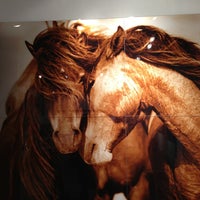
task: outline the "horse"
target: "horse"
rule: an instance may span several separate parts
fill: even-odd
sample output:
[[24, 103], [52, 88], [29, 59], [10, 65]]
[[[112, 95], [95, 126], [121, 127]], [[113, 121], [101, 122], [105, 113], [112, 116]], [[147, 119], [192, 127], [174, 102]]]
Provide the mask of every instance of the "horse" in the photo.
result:
[[[32, 45], [26, 41], [26, 44], [29, 50], [34, 57], [20, 78], [14, 86], [6, 102], [7, 117], [3, 124], [0, 135], [0, 147], [1, 157], [5, 158], [4, 163], [1, 167], [1, 178], [2, 190], [1, 194], [3, 199], [23, 198], [20, 193], [28, 193], [24, 195], [32, 199], [58, 199], [55, 185], [56, 173], [57, 162], [57, 158], [61, 155], [57, 153], [65, 154], [70, 153], [73, 159], [72, 153], [78, 150], [82, 135], [81, 130], [85, 125], [85, 111], [87, 106], [84, 99], [84, 88], [82, 78], [85, 72], [82, 66], [90, 66], [94, 57], [89, 45], [83, 45], [81, 37], [77, 30], [73, 29], [69, 29], [62, 25], [58, 26], [56, 25], [46, 29], [37, 35]], [[83, 170], [87, 167], [82, 162]]]
[[86, 162], [92, 164], [103, 163], [111, 161], [113, 156], [112, 152], [117, 144], [130, 132], [141, 119], [141, 112], [150, 109], [154, 110], [176, 139], [178, 141], [177, 152], [173, 174], [175, 178], [176, 186], [182, 198], [189, 199], [199, 199], [200, 193], [200, 175], [199, 136], [200, 120], [199, 116], [200, 110], [199, 106], [200, 102], [200, 50], [197, 44], [180, 37], [175, 37], [156, 27], [150, 26], [137, 26], [124, 31], [120, 26], [117, 31], [107, 42], [102, 50], [101, 57], [91, 77], [93, 84], [90, 90], [89, 97], [89, 105], [88, 124], [85, 133], [84, 143], [82, 147], [82, 156]]
[[[115, 193], [122, 192], [129, 199], [155, 199], [156, 197], [155, 193], [162, 194], [159, 197], [163, 198], [162, 192], [155, 182], [159, 181], [161, 174], [163, 179], [160, 183], [161, 183], [163, 189], [169, 198], [177, 199], [178, 194], [175, 185], [173, 175], [171, 172], [170, 162], [172, 162], [173, 156], [166, 151], [169, 151], [174, 154], [175, 143], [171, 136], [163, 136], [163, 132], [166, 132], [166, 127], [163, 127], [163, 122], [153, 113], [147, 113], [148, 117], [143, 117], [146, 122], [137, 124], [136, 126], [127, 137], [118, 144], [113, 150], [113, 159], [108, 163], [97, 165], [96, 164], [92, 165], [95, 170], [98, 182], [97, 200], [104, 199], [112, 199]], [[102, 44], [101, 42], [100, 51], [105, 48], [104, 44], [109, 43], [110, 38], [104, 38]], [[157, 156], [160, 156], [160, 162], [154, 161], [153, 166], [151, 166], [152, 158]], [[159, 147], [153, 149], [154, 151], [151, 160], [150, 155], [152, 152], [152, 144], [157, 143]], [[99, 41], [101, 32], [97, 32], [93, 39]], [[140, 146], [144, 146], [140, 153], [136, 150]], [[89, 92], [94, 80], [90, 80], [87, 82], [92, 83], [89, 87], [88, 94]], [[160, 142], [166, 148], [160, 147]], [[93, 76], [92, 71], [94, 66], [89, 75]], [[106, 50], [109, 55], [110, 51], [106, 49]], [[148, 137], [144, 135], [148, 133]], [[170, 142], [170, 150], [168, 146]], [[123, 164], [127, 162], [127, 166]], [[92, 41], [96, 44], [97, 42]], [[101, 57], [101, 52], [99, 54]], [[88, 99], [89, 103], [90, 99]]]
[[[65, 134], [64, 138], [62, 133], [58, 134], [57, 125], [62, 125], [58, 128], [64, 128], [66, 133], [66, 128], [69, 128], [69, 126], [65, 126], [65, 123], [62, 123], [63, 120], [68, 118], [69, 117], [66, 113], [66, 110], [63, 110], [63, 107], [69, 107], [66, 105], [72, 105], [67, 103], [70, 101], [67, 101], [69, 97], [67, 98], [60, 93], [60, 91], [55, 90], [49, 91], [49, 88], [52, 89], [52, 87], [49, 87], [47, 83], [46, 85], [46, 80], [43, 80], [44, 77], [41, 71], [40, 73], [36, 73], [36, 81], [35, 85], [31, 88], [27, 94], [26, 100], [27, 99], [29, 99], [27, 104], [28, 104], [32, 101], [37, 103], [37, 108], [32, 110], [37, 114], [35, 114], [27, 111], [28, 115], [30, 113], [34, 115], [35, 116], [31, 117], [30, 118], [32, 122], [32, 119], [37, 119], [35, 120], [41, 119], [41, 122], [45, 123], [40, 127], [42, 130], [45, 129], [44, 134], [46, 130], [47, 136], [48, 138], [48, 134], [52, 132], [52, 130], [48, 130], [48, 127], [53, 129], [54, 131], [53, 138], [57, 148], [60, 152], [65, 153], [69, 152], [69, 149], [66, 150], [65, 146], [66, 146], [68, 140], [64, 140], [66, 139], [66, 135]], [[27, 45], [30, 50], [36, 58], [37, 58], [35, 50], [33, 46], [28, 44]], [[74, 135], [73, 133], [77, 131], [78, 129], [74, 129], [76, 130], [72, 132], [68, 132], [70, 137]], [[62, 69], [61, 67], [62, 77], [62, 79], [66, 75]], [[29, 146], [26, 142], [25, 146], [25, 150], [29, 150]], [[45, 89], [39, 86], [41, 86], [41, 82], [45, 84]], [[38, 98], [38, 100], [34, 100], [36, 95], [40, 96]], [[45, 152], [48, 147], [44, 145], [43, 150], [44, 148]], [[10, 112], [14, 110], [12, 106], [11, 108], [13, 109], [8, 109]], [[58, 116], [54, 113], [58, 112], [59, 116]], [[44, 117], [44, 113], [48, 114], [46, 115], [48, 116]], [[65, 122], [69, 124], [69, 119]], [[137, 167], [133, 165], [136, 163], [132, 163], [133, 167]], [[37, 94], [39, 89], [39, 94], [43, 95], [39, 95]], [[60, 168], [60, 165], [56, 167], [56, 168]], [[62, 88], [66, 89], [66, 87], [59, 87]], [[67, 146], [71, 148], [72, 145]], [[111, 171], [113, 167], [111, 164]], [[55, 115], [56, 116], [58, 117], [54, 119]], [[37, 109], [39, 113], [38, 115], [37, 113]], [[50, 122], [51, 126], [48, 126]], [[35, 138], [35, 141], [37, 141], [37, 138]], [[52, 66], [48, 64], [47, 66]], [[48, 38], [46, 39], [50, 39], [52, 38]], [[9, 108], [9, 104], [7, 104], [8, 106]], [[37, 148], [41, 148], [40, 146]], [[126, 172], [125, 174], [124, 176], [126, 176]], [[34, 190], [32, 193], [34, 194]], [[80, 136], [79, 132], [79, 130], [78, 133]], [[81, 62], [81, 60], [78, 61]], [[47, 71], [44, 72], [47, 73]], [[70, 116], [72, 116], [71, 113]], [[136, 144], [138, 144], [137, 141]], [[42, 57], [43, 58], [46, 56]], [[55, 93], [58, 92], [57, 94]], [[40, 103], [43, 102], [42, 104]], [[58, 138], [59, 135], [59, 140]], [[132, 176], [135, 178], [133, 175]], [[124, 178], [123, 176], [121, 177]]]

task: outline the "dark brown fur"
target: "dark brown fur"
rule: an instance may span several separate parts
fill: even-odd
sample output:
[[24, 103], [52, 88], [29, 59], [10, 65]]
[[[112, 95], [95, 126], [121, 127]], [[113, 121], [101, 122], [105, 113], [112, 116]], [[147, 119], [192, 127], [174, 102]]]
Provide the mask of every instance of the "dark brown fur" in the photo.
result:
[[91, 46], [93, 39], [82, 34], [80, 35], [77, 30], [73, 28], [69, 29], [62, 25], [50, 27], [38, 34], [32, 45], [28, 44], [28, 47], [37, 62], [37, 71], [32, 85], [28, 90], [20, 108], [13, 107], [3, 125], [0, 136], [1, 155], [6, 158], [5, 165], [1, 166], [2, 176], [1, 183], [6, 185], [6, 189], [10, 187], [8, 196], [8, 190], [2, 190], [2, 199], [15, 199], [20, 192], [20, 188], [16, 187], [16, 181], [19, 176], [23, 186], [31, 199], [56, 199], [57, 197], [55, 186], [55, 179], [54, 166], [57, 153], [51, 138], [52, 128], [47, 116], [47, 106], [49, 101], [53, 101], [57, 95], [64, 95], [71, 98], [85, 109], [87, 109], [83, 103], [84, 97], [83, 92], [79, 89], [82, 82], [82, 77], [85, 73], [85, 70], [89, 71], [96, 61], [96, 57], [94, 52], [97, 47]]
[[[195, 83], [198, 88], [200, 88], [200, 50], [199, 45], [180, 37], [175, 37], [156, 27], [150, 26], [136, 26], [125, 31], [120, 26], [116, 33], [105, 42], [100, 55], [102, 55], [101, 59], [105, 62], [114, 58], [123, 51], [128, 56], [134, 59], [138, 59], [149, 64], [159, 67], [166, 67], [178, 72]], [[170, 198], [180, 199], [184, 198], [188, 199], [192, 198], [197, 200], [199, 197], [199, 186], [200, 182], [199, 175], [199, 165], [192, 161], [191, 154], [181, 158], [179, 153], [173, 164], [174, 165], [176, 164], [179, 168], [175, 170], [174, 166], [165, 165], [165, 160], [161, 162], [161, 169], [165, 179], [167, 180], [163, 186], [157, 185], [161, 191], [157, 196], [164, 194], [164, 191], [169, 191], [171, 195], [163, 197], [166, 199], [172, 199]], [[186, 168], [182, 163], [189, 163], [188, 167], [193, 170], [184, 175]], [[188, 188], [188, 181], [193, 184]], [[195, 180], [192, 180], [192, 176], [196, 176]], [[98, 65], [103, 68], [106, 65]], [[153, 45], [149, 48], [148, 48], [149, 44]], [[93, 79], [94, 75], [91, 75], [91, 79]], [[180, 151], [180, 147], [178, 146], [178, 151]], [[155, 173], [159, 173], [159, 171], [155, 171]]]

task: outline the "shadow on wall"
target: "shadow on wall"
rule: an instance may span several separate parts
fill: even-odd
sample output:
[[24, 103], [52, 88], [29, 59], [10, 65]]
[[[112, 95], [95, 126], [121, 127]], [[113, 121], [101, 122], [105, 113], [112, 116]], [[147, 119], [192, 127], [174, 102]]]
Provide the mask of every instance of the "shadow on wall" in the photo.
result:
[[11, 88], [15, 82], [20, 76], [32, 58], [31, 54], [30, 54], [25, 45], [25, 40], [32, 42], [36, 35], [42, 30], [46, 28], [45, 22], [36, 22], [16, 23], [12, 23], [0, 23], [0, 53], [1, 51], [0, 58], [0, 90], [1, 94], [0, 99], [0, 128], [2, 125], [3, 121], [6, 117], [5, 112], [5, 102], [8, 94]]

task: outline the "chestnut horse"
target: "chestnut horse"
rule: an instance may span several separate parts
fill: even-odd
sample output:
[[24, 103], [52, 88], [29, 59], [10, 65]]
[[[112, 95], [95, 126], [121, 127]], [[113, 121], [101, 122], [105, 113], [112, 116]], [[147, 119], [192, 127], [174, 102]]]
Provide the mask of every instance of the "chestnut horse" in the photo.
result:
[[[90, 67], [93, 62], [94, 54], [91, 50], [89, 45], [83, 45], [82, 38], [76, 29], [69, 29], [62, 25], [58, 26], [57, 25], [41, 32], [35, 39], [33, 45], [26, 43], [34, 58], [25, 71], [21, 78], [17, 81], [8, 98], [6, 106], [7, 116], [2, 127], [0, 135], [0, 151], [2, 159], [4, 158], [4, 162], [1, 166], [1, 195], [2, 199], [7, 199], [20, 198], [20, 187], [24, 188], [30, 198], [37, 199], [56, 199], [55, 176], [56, 157], [59, 157], [57, 150], [62, 153], [71, 153], [78, 150], [82, 135], [81, 128], [85, 126], [84, 117], [84, 113], [87, 108], [84, 97], [84, 88], [82, 78], [85, 72], [83, 66]], [[17, 182], [22, 182], [22, 186]]]
[[92, 164], [111, 161], [113, 156], [112, 152], [115, 147], [135, 126], [140, 119], [140, 113], [152, 108], [178, 141], [177, 152], [174, 169], [174, 175], [179, 193], [184, 199], [199, 199], [200, 195], [200, 158], [199, 154], [200, 146], [199, 134], [200, 122], [200, 90], [200, 48], [195, 44], [185, 39], [171, 36], [158, 28], [150, 26], [137, 26], [125, 31], [120, 27], [110, 40], [108, 40], [103, 49], [101, 54], [101, 58], [91, 77], [94, 81], [89, 97], [90, 109], [87, 128], [85, 134], [84, 145], [82, 148], [82, 153], [85, 161]]

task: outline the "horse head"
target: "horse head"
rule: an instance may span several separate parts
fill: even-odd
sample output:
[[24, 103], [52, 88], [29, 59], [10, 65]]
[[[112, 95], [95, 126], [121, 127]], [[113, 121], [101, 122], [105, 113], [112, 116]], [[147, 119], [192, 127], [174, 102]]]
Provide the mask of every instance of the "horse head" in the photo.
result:
[[[46, 100], [47, 110], [48, 114], [48, 118], [50, 122], [53, 129], [52, 138], [56, 147], [60, 153], [69, 153], [77, 151], [80, 145], [81, 140], [82, 136], [82, 123], [84, 119], [82, 119], [83, 115], [84, 115], [83, 110], [83, 103], [73, 98], [73, 96], [74, 95], [70, 96], [60, 95], [62, 96], [56, 96], [50, 99], [51, 100]], [[80, 89], [82, 89], [81, 86]]]
[[118, 29], [112, 37], [104, 39], [101, 56], [97, 65], [90, 77], [93, 81], [93, 84], [90, 89], [88, 94], [89, 110], [87, 127], [84, 136], [82, 147], [80, 151], [84, 159], [87, 163], [101, 163], [109, 161], [112, 159], [112, 150], [116, 144], [124, 138], [141, 118], [140, 111], [140, 104], [142, 93], [141, 87], [131, 77], [127, 76], [127, 71], [130, 66], [126, 63], [124, 67], [124, 53], [123, 53], [125, 33], [121, 27], [118, 27]]
[[[137, 122], [143, 120], [143, 115], [140, 108], [141, 108], [142, 91], [141, 85], [137, 84], [137, 82], [130, 78], [126, 73], [126, 67], [122, 63], [123, 63], [123, 56], [118, 56], [113, 60], [107, 62], [103, 61], [98, 63], [97, 68], [94, 79], [95, 79], [94, 83], [90, 90], [89, 99], [89, 107], [88, 122], [85, 134], [84, 146], [81, 153], [82, 153], [85, 161], [89, 163], [100, 163], [110, 161], [112, 158], [112, 150], [116, 144], [125, 137], [130, 132]], [[121, 63], [123, 67], [119, 66]], [[103, 68], [99, 67], [103, 65]]]

